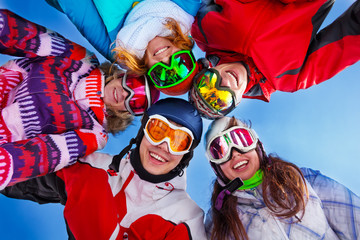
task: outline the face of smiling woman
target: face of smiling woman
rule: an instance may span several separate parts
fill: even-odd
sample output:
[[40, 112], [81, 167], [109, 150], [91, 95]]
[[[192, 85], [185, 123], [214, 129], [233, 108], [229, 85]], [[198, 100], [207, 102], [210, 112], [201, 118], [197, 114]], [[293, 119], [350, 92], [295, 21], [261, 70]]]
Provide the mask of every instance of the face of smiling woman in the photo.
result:
[[240, 102], [240, 101], [245, 90], [247, 85], [247, 71], [244, 65], [240, 63], [236, 62], [234, 63], [228, 63], [217, 65], [217, 66], [213, 68], [216, 69], [219, 73], [222, 79], [221, 84], [219, 85], [223, 86], [228, 87], [233, 90], [236, 96], [237, 101]]
[[231, 159], [228, 161], [220, 165], [221, 168], [226, 177], [231, 181], [237, 177], [241, 178], [243, 180], [247, 180], [251, 178], [256, 172], [260, 167], [260, 163], [258, 155], [256, 151], [254, 150], [250, 151], [246, 153], [242, 154], [237, 151], [233, 149], [232, 152]]
[[170, 59], [171, 55], [181, 50], [181, 49], [173, 45], [172, 42], [167, 39], [163, 37], [156, 37], [150, 41], [147, 47], [146, 54], [146, 60], [147, 66], [148, 68], [152, 67], [155, 63], [160, 62], [160, 61], [164, 63], [169, 64]]
[[128, 95], [128, 91], [127, 93], [123, 88], [121, 83], [122, 79], [123, 78], [116, 78], [118, 79], [114, 79], [107, 84], [105, 86], [104, 91], [104, 95], [103, 100], [105, 104], [107, 107], [111, 107], [111, 109], [118, 111], [126, 111], [125, 104], [125, 100]]

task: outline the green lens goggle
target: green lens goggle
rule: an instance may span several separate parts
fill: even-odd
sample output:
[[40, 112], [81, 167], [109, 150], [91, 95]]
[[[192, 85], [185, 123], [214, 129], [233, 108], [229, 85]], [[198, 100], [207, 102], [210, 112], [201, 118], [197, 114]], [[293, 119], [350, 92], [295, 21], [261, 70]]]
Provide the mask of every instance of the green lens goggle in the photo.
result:
[[182, 50], [175, 53], [171, 56], [170, 60], [170, 64], [168, 65], [162, 62], [159, 62], [153, 65], [149, 70], [147, 74], [148, 76], [157, 88], [168, 88], [176, 85], [182, 82], [186, 79], [192, 74], [196, 67], [196, 63], [195, 58], [193, 54], [190, 50]]

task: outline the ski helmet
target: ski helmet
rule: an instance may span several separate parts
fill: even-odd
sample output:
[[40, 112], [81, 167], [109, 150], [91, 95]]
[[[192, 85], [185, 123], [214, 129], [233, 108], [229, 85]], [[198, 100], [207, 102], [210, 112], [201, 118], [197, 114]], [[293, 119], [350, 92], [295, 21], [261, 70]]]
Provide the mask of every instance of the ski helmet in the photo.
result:
[[[136, 146], [132, 154], [136, 154], [131, 158], [131, 162], [135, 170], [142, 179], [151, 182], [156, 183], [169, 180], [183, 173], [183, 169], [187, 167], [193, 155], [193, 150], [200, 143], [203, 126], [202, 120], [198, 112], [190, 103], [183, 99], [177, 98], [166, 98], [160, 100], [154, 104], [145, 112], [141, 121], [141, 125], [137, 135], [135, 138], [131, 139], [130, 144], [120, 152], [120, 154], [115, 156], [111, 165], [109, 167], [117, 172], [119, 164], [123, 156], [130, 150], [131, 147], [135, 142]], [[150, 116], [155, 115], [155, 114], [160, 115], [170, 120], [187, 128], [192, 132], [194, 139], [188, 153], [184, 155], [177, 167], [168, 173], [161, 175], [153, 175], [147, 172], [142, 166], [139, 155], [139, 150], [141, 142], [144, 136], [144, 129]]]
[[[225, 131], [231, 127], [229, 122], [233, 119], [235, 119], [235, 125], [240, 127], [249, 128], [249, 126], [243, 122], [238, 119], [226, 116], [224, 117], [216, 120], [211, 123], [206, 133], [205, 134], [205, 148], [207, 149], [208, 144], [210, 144], [210, 140], [218, 134]], [[225, 175], [221, 169], [220, 165], [210, 161], [210, 163], [215, 173], [218, 178], [218, 182], [222, 185], [226, 184], [230, 181]], [[257, 142], [255, 150], [256, 150], [259, 155], [260, 162], [261, 161], [268, 161], [268, 159], [261, 142], [258, 137], [256, 133], [253, 129], [249, 129], [251, 130], [254, 137], [257, 138]], [[233, 148], [236, 149], [236, 147]], [[208, 154], [207, 157], [209, 157]]]

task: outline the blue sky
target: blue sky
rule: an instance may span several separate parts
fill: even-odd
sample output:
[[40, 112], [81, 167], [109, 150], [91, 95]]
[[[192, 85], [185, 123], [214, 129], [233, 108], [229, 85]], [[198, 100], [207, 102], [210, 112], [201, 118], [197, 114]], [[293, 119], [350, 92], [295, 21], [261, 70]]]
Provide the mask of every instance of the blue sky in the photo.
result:
[[[345, 185], [360, 196], [360, 181], [358, 175], [360, 175], [360, 93], [360, 63], [351, 66], [333, 78], [319, 85], [293, 93], [276, 92], [272, 96], [270, 103], [254, 100], [244, 99], [239, 107], [231, 114], [241, 119], [251, 120], [253, 126], [265, 146], [268, 153], [276, 153], [284, 159], [292, 162], [301, 167], [309, 167], [315, 169]], [[59, 204], [49, 204], [41, 205], [27, 201], [10, 199], [0, 195], [0, 232], [3, 239], [67, 239], [66, 231], [62, 213], [63, 207]], [[45, 26], [62, 34], [66, 37], [96, 52], [78, 32], [65, 16], [46, 4], [45, 0], [0, 0], [0, 7], [9, 9], [22, 16], [32, 21]], [[212, 184], [215, 176], [205, 156], [203, 142], [197, 149], [187, 171], [188, 185], [188, 191], [191, 197], [206, 211], [209, 205]], [[129, 141], [136, 133], [139, 126], [139, 117], [132, 126], [118, 137], [112, 137], [103, 151], [116, 155]], [[346, 9], [354, 1], [346, 0], [336, 2], [324, 24], [330, 23]], [[4, 63], [10, 58], [0, 55], [0, 64]], [[195, 52], [196, 57], [204, 56], [197, 48]], [[211, 121], [204, 120], [205, 131]]]

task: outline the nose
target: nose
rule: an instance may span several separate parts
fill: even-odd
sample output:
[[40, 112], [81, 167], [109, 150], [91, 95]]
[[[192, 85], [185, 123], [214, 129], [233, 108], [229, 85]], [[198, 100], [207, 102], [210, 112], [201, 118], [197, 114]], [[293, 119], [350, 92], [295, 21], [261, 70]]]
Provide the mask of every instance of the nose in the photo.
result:
[[163, 57], [161, 61], [166, 64], [169, 65], [171, 61], [171, 58], [173, 54], [179, 51], [179, 49], [174, 47], [170, 47], [170, 51], [168, 51], [166, 55]]
[[231, 88], [230, 83], [229, 75], [224, 71], [220, 70], [219, 72], [221, 77], [221, 83], [220, 85], [224, 87], [228, 87]]
[[129, 95], [129, 93], [125, 90], [123, 89], [122, 95], [124, 102], [126, 100]]
[[231, 151], [232, 151], [231, 154], [231, 159], [233, 159], [234, 158], [242, 155], [242, 153], [237, 150], [233, 148]]
[[163, 142], [157, 146], [159, 147], [159, 148], [167, 152], [169, 152], [169, 150], [168, 143], [164, 141], [165, 142]]
[[162, 62], [168, 65], [170, 64], [171, 55], [166, 55], [168, 56], [164, 56], [161, 60], [161, 62]]

